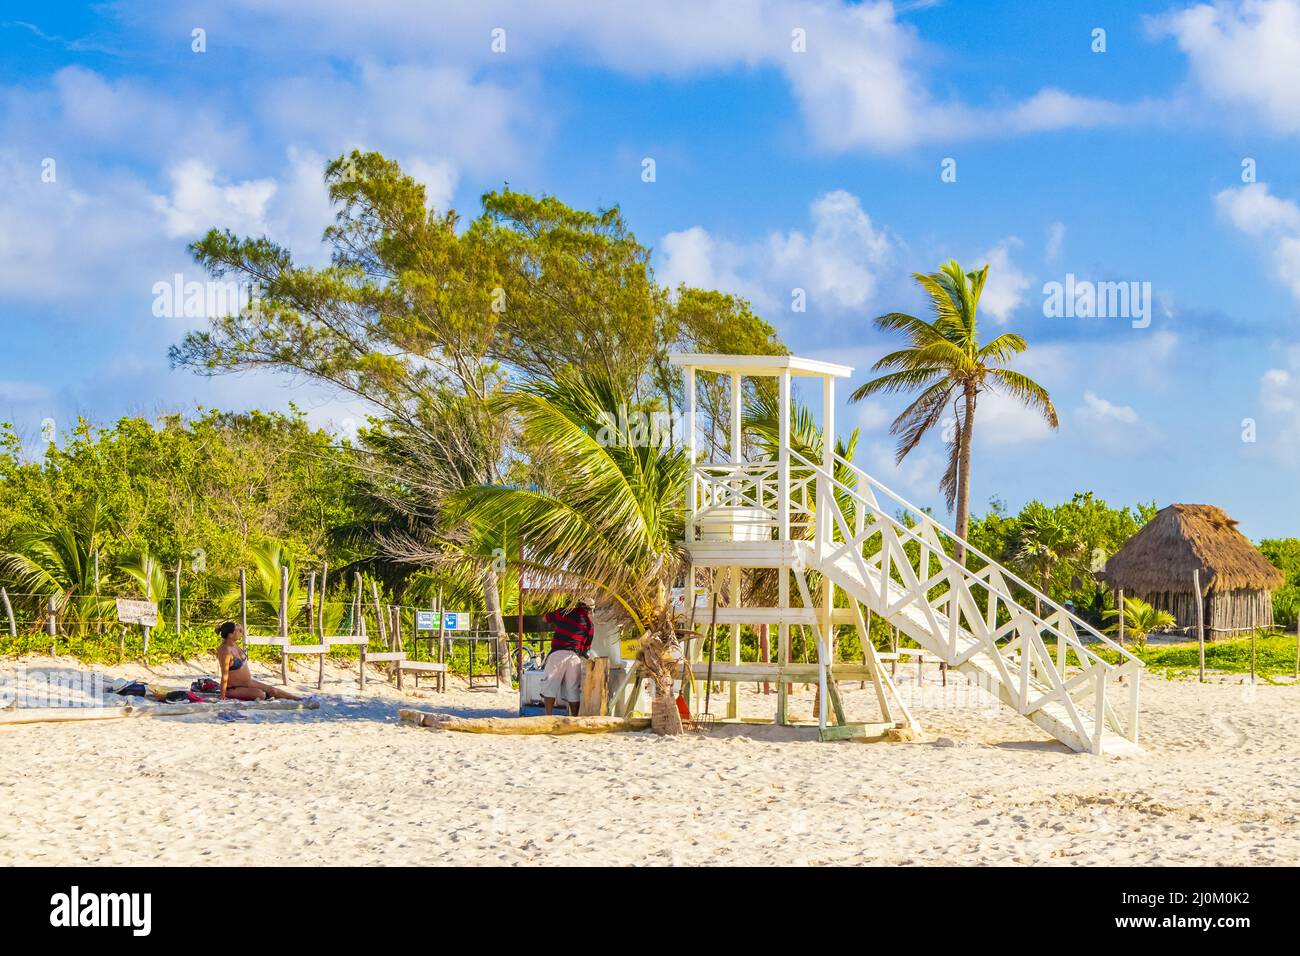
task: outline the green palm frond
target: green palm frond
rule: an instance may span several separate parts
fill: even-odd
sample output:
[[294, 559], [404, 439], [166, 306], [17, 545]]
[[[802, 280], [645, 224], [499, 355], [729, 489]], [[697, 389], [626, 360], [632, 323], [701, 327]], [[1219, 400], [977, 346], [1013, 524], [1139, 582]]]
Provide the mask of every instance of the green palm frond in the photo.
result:
[[684, 502], [688, 465], [685, 452], [648, 430], [649, 408], [637, 403], [601, 372], [573, 372], [559, 376], [554, 382], [535, 381], [512, 392], [498, 403], [501, 412], [517, 415], [525, 443], [542, 451], [555, 465], [545, 473], [545, 487], [475, 486], [454, 494], [448, 517], [485, 528], [510, 528], [523, 542], [523, 564], [530, 576], [554, 587], [585, 590], [593, 587], [613, 597], [643, 623], [657, 615], [682, 566], [681, 542], [684, 538]]
[[[250, 622], [266, 627], [279, 620], [282, 566], [288, 569], [287, 607], [291, 624], [302, 612], [306, 604], [306, 593], [292, 560], [286, 553], [282, 544], [276, 541], [265, 541], [254, 546], [249, 553], [252, 565], [251, 574], [245, 574], [247, 606]], [[240, 596], [238, 579], [228, 581], [220, 602], [223, 610], [231, 615], [238, 609]]]
[[1025, 405], [1039, 412], [1051, 427], [1055, 429], [1059, 427], [1059, 419], [1056, 410], [1046, 389], [1031, 379], [1021, 373], [1006, 369], [992, 369], [989, 374], [994, 385]]

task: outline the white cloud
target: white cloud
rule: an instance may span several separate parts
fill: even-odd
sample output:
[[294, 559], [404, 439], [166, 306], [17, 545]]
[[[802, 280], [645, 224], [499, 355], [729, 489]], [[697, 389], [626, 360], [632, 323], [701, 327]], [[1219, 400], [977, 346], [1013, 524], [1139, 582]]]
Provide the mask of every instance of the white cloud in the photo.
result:
[[453, 67], [404, 64], [391, 66], [364, 61], [351, 77], [304, 73], [273, 85], [263, 109], [266, 117], [289, 142], [306, 143], [333, 156], [353, 148], [374, 149], [422, 163], [425, 170], [440, 170], [435, 178], [443, 187], [442, 197], [448, 196], [447, 182], [454, 186], [456, 169], [465, 168], [492, 175], [515, 173], [535, 155], [535, 145], [545, 132], [532, 96], [525, 90], [473, 79], [467, 71]]
[[975, 441], [977, 445], [1008, 445], [1040, 441], [1052, 436], [1053, 430], [1038, 411], [1028, 407], [1021, 402], [1000, 392], [991, 391], [981, 394], [977, 408], [975, 420]]
[[1180, 338], [1175, 332], [1165, 329], [1159, 329], [1146, 336], [1144, 345], [1145, 357], [1154, 365], [1163, 365], [1168, 361], [1180, 344]]
[[1026, 292], [1030, 285], [1030, 278], [1014, 264], [1010, 256], [1011, 246], [1020, 246], [1021, 242], [1017, 237], [1007, 237], [978, 257], [978, 261], [989, 263], [989, 273], [980, 301], [980, 311], [991, 315], [1000, 324], [1005, 324], [1015, 310], [1024, 303]]
[[1149, 19], [1149, 25], [1157, 36], [1172, 36], [1188, 58], [1191, 81], [1210, 100], [1233, 112], [1246, 111], [1275, 131], [1283, 133], [1300, 133], [1300, 4], [1293, 0], [1243, 0], [1196, 5]]
[[1259, 388], [1259, 402], [1266, 416], [1265, 420], [1257, 425], [1257, 439], [1268, 448], [1274, 460], [1289, 467], [1300, 466], [1300, 347], [1289, 350], [1287, 366], [1269, 369], [1261, 377]]
[[44, 86], [12, 86], [0, 88], [0, 141], [9, 145], [38, 143], [41, 155], [56, 158], [67, 171], [73, 158], [89, 151], [111, 151], [118, 159], [131, 158], [148, 163], [169, 155], [200, 155], [217, 164], [233, 160], [248, 151], [247, 124], [242, 116], [223, 117], [218, 107], [196, 97], [189, 100], [167, 88], [159, 89], [135, 78], [108, 78], [84, 67], [72, 66], [55, 71]]
[[1067, 231], [1065, 225], [1059, 221], [1053, 223], [1048, 227], [1045, 251], [1045, 258], [1050, 261], [1055, 261], [1059, 256], [1063, 246]]
[[1005, 116], [986, 115], [985, 119], [995, 125], [999, 125], [1012, 132], [1030, 133], [1073, 128], [1085, 129], [1118, 124], [1138, 119], [1148, 108], [1144, 106], [1135, 107], [1098, 99], [1077, 96], [1054, 88], [1045, 88], [1009, 110]]
[[1261, 402], [1267, 411], [1283, 414], [1288, 414], [1300, 411], [1300, 398], [1297, 394], [1296, 383], [1288, 369], [1270, 369], [1262, 376], [1260, 391]]
[[276, 190], [275, 180], [262, 179], [231, 183], [218, 183], [216, 170], [209, 164], [199, 159], [187, 159], [173, 166], [168, 172], [171, 188], [169, 195], [156, 197], [154, 207], [163, 217], [165, 234], [171, 238], [194, 238], [214, 227], [231, 230], [238, 234], [260, 235], [267, 232], [267, 207]]
[[660, 260], [655, 269], [657, 280], [666, 287], [674, 289], [681, 284], [699, 288], [714, 289], [735, 294], [743, 294], [749, 283], [736, 274], [735, 269], [747, 255], [742, 250], [730, 244], [716, 239], [700, 225], [667, 234], [660, 241], [659, 248]]
[[428, 160], [418, 157], [402, 163], [403, 169], [413, 178], [424, 185], [426, 193], [426, 204], [433, 209], [444, 213], [451, 207], [459, 177], [456, 165], [446, 159]]
[[1256, 183], [1226, 189], [1215, 195], [1215, 205], [1220, 214], [1241, 232], [1257, 239], [1265, 246], [1276, 278], [1288, 287], [1295, 298], [1300, 301], [1300, 207], [1294, 201], [1280, 198], [1272, 195], [1267, 184]]
[[1252, 236], [1266, 236], [1279, 232], [1300, 232], [1300, 209], [1295, 202], [1273, 196], [1267, 183], [1254, 183], [1223, 190], [1215, 196], [1216, 209], [1239, 231]]
[[875, 227], [870, 217], [862, 208], [859, 198], [843, 190], [836, 190], [820, 197], [811, 204], [810, 210], [813, 227], [809, 234], [794, 230], [784, 234], [774, 233], [768, 238], [768, 265], [774, 276], [785, 277], [791, 285], [806, 289], [813, 305], [828, 305], [834, 309], [859, 309], [874, 299], [881, 271], [888, 265], [895, 245], [885, 232]]
[[876, 299], [881, 276], [892, 264], [897, 243], [887, 232], [874, 224], [856, 196], [839, 189], [818, 197], [809, 205], [810, 230], [771, 231], [765, 240], [741, 244], [716, 238], [701, 226], [666, 234], [660, 242], [656, 274], [661, 283], [674, 288], [679, 282], [744, 295], [763, 311], [775, 313], [789, 311], [793, 289], [803, 289], [809, 312], [838, 312], [862, 310]]
[[1104, 398], [1097, 396], [1093, 391], [1084, 391], [1084, 405], [1079, 411], [1080, 417], [1099, 423], [1111, 421], [1127, 425], [1136, 425], [1140, 418], [1131, 406], [1117, 405]]
[[898, 464], [894, 461], [895, 447], [884, 442], [872, 442], [867, 449], [869, 465], [866, 469], [872, 476], [905, 497], [919, 501], [933, 499], [938, 493], [938, 485], [947, 465], [946, 448], [937, 444], [924, 444], [916, 448]]
[[0, 380], [0, 402], [22, 404], [45, 401], [50, 397], [50, 389], [46, 386], [38, 383], [10, 380]]
[[859, 405], [858, 426], [865, 432], [874, 432], [884, 428], [892, 421], [892, 416], [884, 406], [873, 400], [865, 400]]
[[[81, 307], [89, 297], [102, 304], [116, 291], [129, 287], [144, 297], [157, 270], [148, 263], [164, 261], [170, 270], [187, 260], [182, 248], [162, 238], [148, 189], [137, 179], [127, 174], [59, 165], [55, 182], [42, 182], [39, 154], [0, 150], [0, 267], [0, 294], [22, 303], [76, 303]], [[102, 317], [102, 309], [78, 314]]]
[[[656, 4], [591, 3], [586, 0], [540, 0], [525, 5], [503, 0], [413, 8], [407, 0], [373, 0], [361, 6], [347, 0], [286, 0], [270, 7], [259, 0], [233, 0], [217, 10], [193, 0], [173, 0], [166, 6], [142, 4], [126, 15], [136, 22], [170, 36], [202, 18], [211, 34], [279, 56], [281, 50], [271, 42], [281, 29], [293, 30], [299, 46], [328, 56], [378, 62], [432, 59], [458, 70], [493, 69], [501, 65], [537, 66], [560, 55], [636, 77], [761, 68], [777, 70], [787, 79], [817, 146], [829, 150], [896, 151], [927, 143], [1127, 122], [1134, 108], [1046, 87], [1018, 102], [989, 108], [935, 93], [928, 75], [937, 56], [889, 2], [838, 3], [795, 0], [661, 0]], [[505, 29], [506, 50], [492, 53], [492, 30]], [[806, 37], [804, 53], [792, 49], [795, 29]], [[427, 96], [427, 85], [407, 92]], [[308, 101], [314, 109], [334, 99]], [[393, 95], [404, 110], [404, 96]]]

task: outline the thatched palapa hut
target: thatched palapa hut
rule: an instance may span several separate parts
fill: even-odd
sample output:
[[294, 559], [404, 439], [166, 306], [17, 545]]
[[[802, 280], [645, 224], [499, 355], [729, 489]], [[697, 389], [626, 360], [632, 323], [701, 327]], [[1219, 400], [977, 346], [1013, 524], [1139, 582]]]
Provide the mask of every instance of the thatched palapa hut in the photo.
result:
[[1216, 506], [1192, 504], [1173, 504], [1161, 510], [1107, 562], [1103, 578], [1112, 589], [1123, 589], [1126, 597], [1137, 597], [1174, 615], [1179, 629], [1194, 631], [1198, 623], [1192, 573], [1199, 570], [1207, 638], [1223, 637], [1273, 626], [1272, 591], [1281, 586], [1286, 578], [1236, 528], [1237, 522]]

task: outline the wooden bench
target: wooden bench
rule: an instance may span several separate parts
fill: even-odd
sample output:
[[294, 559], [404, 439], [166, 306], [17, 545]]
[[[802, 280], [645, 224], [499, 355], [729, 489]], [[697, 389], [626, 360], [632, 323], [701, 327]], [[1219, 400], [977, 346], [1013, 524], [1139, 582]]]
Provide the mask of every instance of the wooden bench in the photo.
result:
[[318, 671], [317, 690], [323, 687], [324, 666], [324, 657], [329, 653], [329, 645], [325, 643], [305, 645], [292, 644], [289, 637], [280, 635], [268, 636], [246, 635], [244, 642], [246, 646], [264, 646], [279, 647], [281, 654], [281, 673], [282, 683], [288, 685], [288, 657], [295, 655], [317, 655], [319, 663]]
[[403, 686], [402, 676], [405, 671], [417, 674], [417, 687], [419, 674], [434, 674], [437, 678], [437, 690], [443, 693], [446, 689], [447, 664], [437, 662], [408, 660], [405, 651], [368, 651], [369, 637], [365, 635], [328, 635], [322, 638], [326, 652], [334, 646], [356, 646], [360, 647], [359, 686], [364, 689], [366, 681], [366, 665], [385, 662], [394, 664], [397, 688], [401, 690]]
[[445, 692], [448, 666], [444, 663], [429, 661], [419, 661], [407, 660], [404, 656], [397, 664], [397, 687], [400, 691], [403, 685], [402, 676], [404, 672], [412, 672], [415, 676], [417, 689], [419, 685], [419, 678], [421, 674], [433, 674], [435, 678], [435, 686], [438, 692]]

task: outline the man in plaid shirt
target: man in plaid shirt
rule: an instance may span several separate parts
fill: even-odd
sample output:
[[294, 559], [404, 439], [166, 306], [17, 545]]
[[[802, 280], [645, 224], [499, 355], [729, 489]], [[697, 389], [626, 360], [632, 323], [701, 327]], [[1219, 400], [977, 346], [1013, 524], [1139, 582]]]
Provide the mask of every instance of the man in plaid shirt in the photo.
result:
[[575, 606], [567, 610], [547, 612], [543, 618], [555, 628], [550, 649], [543, 666], [542, 695], [546, 715], [551, 715], [557, 698], [565, 701], [571, 716], [578, 716], [580, 704], [585, 660], [591, 647], [594, 633], [589, 604], [580, 600]]

